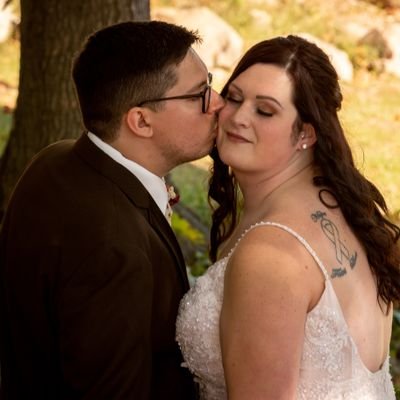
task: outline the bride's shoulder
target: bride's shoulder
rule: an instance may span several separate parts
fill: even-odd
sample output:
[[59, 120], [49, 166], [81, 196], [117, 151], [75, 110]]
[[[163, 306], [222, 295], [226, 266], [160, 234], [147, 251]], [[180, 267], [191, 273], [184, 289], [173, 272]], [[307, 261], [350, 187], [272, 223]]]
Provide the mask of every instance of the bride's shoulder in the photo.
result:
[[[244, 274], [249, 280], [268, 282], [272, 285], [288, 285], [297, 286], [301, 290], [310, 285], [310, 274], [314, 269], [309, 266], [313, 261], [310, 254], [301, 242], [301, 236], [291, 227], [281, 223], [275, 222], [263, 222], [253, 226], [244, 233], [233, 250], [230, 256], [226, 271], [227, 279], [233, 281], [243, 279]], [[317, 275], [319, 274], [317, 269], [315, 269]]]
[[313, 299], [314, 285], [311, 281], [309, 273], [311, 260], [297, 242], [295, 238], [282, 229], [269, 225], [254, 228], [247, 232], [240, 241], [231, 255], [225, 270], [224, 287], [225, 304], [235, 304], [236, 309], [243, 307], [247, 309], [259, 308], [260, 315], [266, 315], [276, 307], [285, 311], [285, 318], [292, 314], [290, 310], [303, 310], [302, 314], [306, 314]]
[[294, 252], [299, 248], [298, 244], [302, 237], [300, 233], [297, 233], [304, 230], [299, 228], [305, 223], [279, 218], [272, 219], [265, 219], [250, 226], [243, 232], [237, 241], [235, 248], [235, 252], [238, 251], [248, 250], [264, 253], [268, 256], [270, 254], [276, 252], [283, 252], [289, 255]]

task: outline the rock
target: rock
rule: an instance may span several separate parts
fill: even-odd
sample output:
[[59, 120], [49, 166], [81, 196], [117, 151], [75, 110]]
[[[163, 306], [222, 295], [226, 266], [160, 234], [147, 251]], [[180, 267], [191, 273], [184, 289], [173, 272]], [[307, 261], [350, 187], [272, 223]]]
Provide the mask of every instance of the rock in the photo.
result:
[[253, 25], [259, 28], [264, 28], [272, 23], [272, 19], [271, 15], [266, 12], [266, 11], [255, 8], [251, 10], [250, 9], [249, 14], [252, 20], [252, 25]]
[[365, 34], [358, 42], [358, 44], [367, 45], [375, 49], [379, 58], [391, 58], [393, 55], [393, 53], [389, 46], [388, 42], [382, 33], [378, 29], [374, 28]]
[[215, 68], [222, 68], [227, 70], [231, 70], [243, 53], [243, 40], [239, 34], [225, 21], [212, 11], [205, 7], [175, 8], [169, 7], [153, 8], [151, 18], [177, 24], [182, 25], [189, 29], [198, 31], [203, 40], [202, 44], [193, 46], [211, 71]]
[[19, 23], [19, 21], [17, 17], [13, 11], [10, 5], [6, 5], [5, 0], [0, 0], [0, 43], [5, 41], [9, 38], [15, 27], [15, 25]]
[[372, 4], [385, 9], [400, 8], [400, 0], [368, 0], [368, 2]]
[[[394, 75], [400, 78], [400, 23], [386, 19], [382, 21], [376, 21], [374, 26], [370, 27], [371, 23], [366, 24], [358, 23], [347, 23], [344, 27], [345, 32], [351, 36], [355, 42], [361, 45], [368, 45], [375, 49], [377, 53], [377, 59], [371, 63], [376, 65], [373, 69], [381, 70], [381, 69]], [[378, 64], [379, 68], [375, 68]]]
[[369, 26], [372, 24], [368, 24], [352, 20], [353, 21], [344, 21], [342, 25], [341, 29], [352, 41], [356, 42], [358, 41], [369, 33], [372, 29], [376, 29], [378, 27], [374, 26]]
[[390, 73], [396, 76], [396, 77], [400, 77], [400, 39], [399, 41], [400, 35], [400, 23], [393, 23], [384, 30], [384, 36], [387, 42], [392, 54], [392, 56], [384, 61], [385, 66], [385, 70]]

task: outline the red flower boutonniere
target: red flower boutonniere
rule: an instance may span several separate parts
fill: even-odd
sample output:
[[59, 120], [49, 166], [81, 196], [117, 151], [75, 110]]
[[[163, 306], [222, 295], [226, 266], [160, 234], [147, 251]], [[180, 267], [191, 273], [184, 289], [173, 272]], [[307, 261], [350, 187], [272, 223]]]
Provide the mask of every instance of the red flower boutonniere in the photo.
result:
[[178, 203], [180, 199], [180, 198], [179, 194], [175, 193], [174, 187], [171, 185], [167, 185], [168, 198], [168, 202], [171, 207]]

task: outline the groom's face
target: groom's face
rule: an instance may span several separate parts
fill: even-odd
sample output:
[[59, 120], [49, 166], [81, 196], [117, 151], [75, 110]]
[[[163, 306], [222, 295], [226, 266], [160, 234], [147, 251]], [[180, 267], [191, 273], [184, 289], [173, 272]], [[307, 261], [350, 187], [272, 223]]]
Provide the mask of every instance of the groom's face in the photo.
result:
[[[213, 89], [207, 90], [207, 86], [210, 82], [207, 68], [194, 50], [190, 49], [182, 62], [176, 68], [177, 83], [165, 93], [163, 97], [188, 96], [187, 98], [172, 99], [164, 101], [163, 107], [157, 111], [153, 111], [152, 126], [157, 144], [163, 156], [169, 163], [171, 168], [182, 163], [200, 158], [208, 154], [215, 142], [217, 130], [217, 112], [223, 107], [223, 100]], [[204, 92], [204, 96], [190, 97]]]

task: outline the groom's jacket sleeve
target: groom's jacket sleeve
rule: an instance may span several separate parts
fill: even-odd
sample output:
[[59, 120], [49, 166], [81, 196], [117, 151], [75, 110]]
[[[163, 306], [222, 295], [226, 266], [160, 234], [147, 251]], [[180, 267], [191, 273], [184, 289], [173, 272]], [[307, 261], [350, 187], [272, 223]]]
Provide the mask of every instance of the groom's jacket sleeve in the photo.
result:
[[148, 257], [141, 248], [137, 248], [130, 242], [120, 240], [114, 243], [102, 243], [95, 247], [82, 264], [76, 268], [60, 290], [59, 297], [60, 342], [61, 354], [68, 355], [62, 362], [67, 387], [74, 388], [86, 398], [95, 399], [150, 399], [152, 366], [151, 329], [153, 283], [152, 270]]

